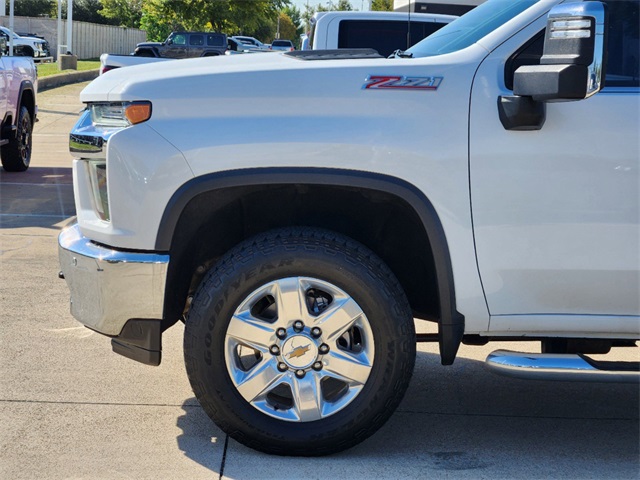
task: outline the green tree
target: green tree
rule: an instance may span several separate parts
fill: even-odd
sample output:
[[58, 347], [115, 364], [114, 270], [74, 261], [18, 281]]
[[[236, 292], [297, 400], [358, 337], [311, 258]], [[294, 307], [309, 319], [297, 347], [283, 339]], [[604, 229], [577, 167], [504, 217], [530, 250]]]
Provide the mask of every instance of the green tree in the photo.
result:
[[[16, 16], [27, 16], [31, 17], [46, 16], [50, 16], [52, 8], [54, 5], [54, 0], [16, 0], [14, 4], [14, 12]], [[9, 14], [9, 0], [0, 0], [6, 2], [6, 13]]]
[[98, 2], [102, 4], [99, 14], [113, 24], [130, 28], [139, 28], [142, 15], [142, 10], [143, 0], [98, 0]]
[[285, 39], [292, 40], [295, 42], [297, 41], [296, 32], [297, 31], [296, 27], [289, 16], [283, 12], [279, 12], [279, 30], [280, 34], [279, 39]]
[[296, 27], [295, 38], [292, 37], [292, 39], [296, 45], [298, 45], [300, 36], [305, 33], [306, 25], [302, 17], [300, 10], [296, 6], [291, 5], [284, 8], [282, 12], [288, 16], [291, 20], [294, 26]]
[[372, 0], [371, 9], [373, 11], [393, 11], [393, 0]]
[[336, 3], [330, 0], [324, 5], [318, 3], [317, 10], [318, 12], [333, 11], [352, 11], [353, 8], [349, 0], [340, 0]]
[[158, 40], [164, 38], [170, 31], [178, 29], [193, 30], [211, 30], [229, 34], [243, 33], [249, 35], [254, 32], [263, 29], [265, 25], [273, 23], [281, 9], [288, 4], [288, 0], [144, 0], [142, 8], [141, 28], [147, 30], [148, 38]]
[[[92, 23], [114, 25], [119, 25], [116, 19], [107, 18], [100, 14], [103, 4], [102, 0], [73, 0], [73, 20]], [[49, 16], [56, 19], [58, 15], [58, 4], [57, 0], [50, 0]], [[61, 10], [62, 18], [67, 18], [67, 10], [68, 2], [63, 0], [61, 3]]]
[[311, 23], [310, 21], [316, 12], [316, 11], [315, 7], [311, 6], [307, 3], [304, 10], [301, 15], [302, 19], [303, 20], [305, 24], [305, 28], [307, 32], [309, 31], [311, 27]]

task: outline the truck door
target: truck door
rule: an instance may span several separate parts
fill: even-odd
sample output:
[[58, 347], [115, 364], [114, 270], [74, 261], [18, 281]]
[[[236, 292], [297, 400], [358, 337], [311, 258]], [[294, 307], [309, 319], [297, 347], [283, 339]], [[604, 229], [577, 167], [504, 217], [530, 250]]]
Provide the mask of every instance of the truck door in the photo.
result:
[[625, 332], [638, 330], [640, 271], [640, 143], [637, 135], [640, 130], [640, 86], [638, 70], [638, 1], [609, 1], [609, 33], [608, 64], [604, 89], [589, 99], [571, 102], [547, 103], [545, 124], [538, 131], [507, 131], [499, 120], [497, 106], [498, 96], [511, 94], [513, 72], [518, 64], [536, 62], [542, 53], [542, 34], [547, 18], [543, 18], [517, 34], [492, 52], [479, 67], [472, 90], [470, 114], [470, 186], [478, 266], [491, 318], [491, 331], [513, 331], [514, 323], [521, 332], [545, 331], [570, 332]]
[[187, 36], [184, 34], [176, 34], [172, 36], [171, 45], [168, 45], [162, 50], [163, 52], [162, 56], [169, 58], [183, 58], [187, 57]]
[[199, 57], [203, 54], [205, 49], [204, 44], [204, 34], [191, 34], [189, 37], [188, 57]]

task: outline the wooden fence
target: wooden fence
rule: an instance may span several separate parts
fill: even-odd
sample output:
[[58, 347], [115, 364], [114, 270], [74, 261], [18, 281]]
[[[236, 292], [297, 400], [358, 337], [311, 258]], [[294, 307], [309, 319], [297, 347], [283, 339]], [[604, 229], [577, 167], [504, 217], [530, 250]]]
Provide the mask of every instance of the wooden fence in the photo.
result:
[[[137, 43], [146, 41], [146, 32], [142, 30], [73, 21], [72, 53], [77, 55], [78, 59], [86, 59], [97, 58], [103, 53], [129, 54], [134, 50]], [[28, 17], [16, 17], [14, 19], [14, 31], [19, 32], [32, 33], [42, 36], [49, 42], [52, 55], [57, 59], [57, 19]], [[62, 20], [62, 36], [61, 41], [62, 45], [66, 45], [66, 20]], [[0, 24], [9, 28], [9, 16], [0, 16]]]

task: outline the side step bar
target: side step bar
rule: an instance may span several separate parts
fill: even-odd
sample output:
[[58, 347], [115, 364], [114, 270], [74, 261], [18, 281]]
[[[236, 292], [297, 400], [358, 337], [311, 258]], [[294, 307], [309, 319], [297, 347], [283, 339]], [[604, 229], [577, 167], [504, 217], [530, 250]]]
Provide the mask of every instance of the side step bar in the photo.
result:
[[497, 374], [525, 379], [548, 380], [605, 382], [618, 383], [640, 383], [640, 362], [618, 362], [596, 361], [581, 354], [558, 354], [524, 353], [501, 350], [490, 353], [485, 362], [488, 369]]

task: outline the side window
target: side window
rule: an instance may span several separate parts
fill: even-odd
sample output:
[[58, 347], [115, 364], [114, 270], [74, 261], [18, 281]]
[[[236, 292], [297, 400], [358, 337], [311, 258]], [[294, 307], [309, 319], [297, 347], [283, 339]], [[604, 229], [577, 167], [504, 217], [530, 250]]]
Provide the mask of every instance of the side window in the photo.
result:
[[411, 22], [410, 45], [407, 44], [408, 23], [404, 21], [382, 20], [342, 20], [339, 25], [338, 48], [372, 48], [378, 51], [383, 56], [388, 56], [397, 49], [406, 49], [445, 25], [433, 22]]
[[204, 39], [203, 35], [198, 35], [192, 34], [189, 40], [189, 44], [192, 46], [200, 46], [204, 45]]
[[218, 34], [214, 35], [207, 35], [207, 45], [210, 46], [214, 46], [219, 47], [224, 46], [223, 38], [225, 38], [221, 35]]
[[605, 86], [630, 87], [640, 87], [639, 61], [640, 53], [639, 31], [640, 21], [639, 14], [640, 0], [607, 0], [609, 19], [608, 52]]
[[178, 45], [186, 45], [186, 40], [185, 35], [180, 34], [176, 34], [173, 38], [173, 44]]
[[514, 72], [521, 66], [532, 65], [539, 65], [543, 53], [545, 29], [543, 30], [526, 43], [515, 53], [507, 60], [505, 71], [505, 85], [509, 90], [513, 89]]

